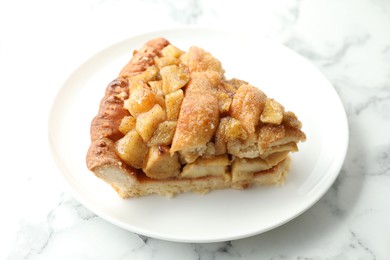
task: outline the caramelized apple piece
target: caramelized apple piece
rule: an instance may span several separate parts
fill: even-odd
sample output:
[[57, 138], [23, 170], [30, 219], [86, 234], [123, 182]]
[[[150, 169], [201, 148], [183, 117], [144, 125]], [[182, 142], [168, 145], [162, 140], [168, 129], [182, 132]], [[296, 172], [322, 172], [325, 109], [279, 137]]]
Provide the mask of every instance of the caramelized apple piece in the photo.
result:
[[171, 45], [166, 46], [161, 52], [163, 57], [170, 57], [179, 58], [184, 52], [178, 48], [170, 44]]
[[127, 133], [124, 137], [118, 140], [115, 144], [115, 148], [120, 158], [128, 164], [133, 167], [138, 169], [142, 168], [143, 160], [147, 152], [148, 148], [141, 137], [135, 129], [133, 129]]
[[172, 142], [175, 131], [177, 125], [177, 121], [165, 121], [161, 123], [160, 123], [154, 133], [152, 137], [148, 143], [148, 146], [163, 145], [170, 145]]
[[232, 163], [232, 177], [233, 187], [238, 188], [244, 188], [252, 181], [254, 174], [262, 171], [270, 169], [282, 161], [286, 159], [288, 152], [277, 153], [272, 155], [268, 158], [265, 159], [257, 158], [250, 159], [246, 158], [236, 158]]
[[225, 128], [225, 135], [226, 141], [229, 141], [239, 139], [243, 140], [247, 139], [248, 135], [244, 127], [239, 120], [238, 120], [234, 118], [229, 118], [229, 120]]
[[152, 146], [149, 150], [145, 159], [144, 164], [142, 168], [144, 172], [148, 177], [156, 179], [163, 179], [167, 178], [176, 177], [180, 172], [181, 165], [178, 160], [178, 153], [173, 153], [172, 157], [169, 151], [169, 147], [165, 146]]
[[236, 158], [232, 163], [231, 171], [232, 177], [232, 187], [238, 189], [243, 189], [249, 186], [253, 179], [254, 173], [265, 170], [270, 168], [265, 160], [260, 158], [248, 159], [247, 158], [243, 159]]
[[167, 116], [168, 120], [177, 120], [179, 115], [181, 105], [184, 97], [183, 90], [180, 89], [176, 91], [169, 94], [165, 96], [165, 103]]
[[284, 110], [283, 106], [279, 103], [273, 99], [267, 99], [265, 105], [264, 109], [260, 117], [260, 119], [263, 123], [267, 123], [279, 125], [282, 123]]
[[289, 111], [288, 112], [284, 112], [283, 117], [283, 121], [282, 123], [287, 126], [289, 126], [293, 128], [300, 129], [302, 128], [302, 124], [298, 119], [297, 117], [293, 112]]
[[226, 127], [230, 119], [230, 117], [225, 117], [221, 119], [218, 127], [215, 134], [215, 154], [218, 155], [225, 154], [227, 149], [227, 144], [226, 146], [227, 139], [225, 133]]
[[163, 82], [162, 88], [165, 95], [169, 94], [177, 90], [178, 90], [187, 84], [190, 78], [190, 74], [186, 68], [182, 66], [181, 66], [172, 65], [161, 68], [160, 72]]
[[[242, 143], [246, 143], [242, 140], [248, 139], [248, 135], [242, 124], [236, 119], [228, 117], [225, 117], [221, 119], [218, 127], [215, 134], [215, 154], [218, 155], [226, 153], [227, 142], [232, 142], [230, 146], [234, 146], [235, 144], [239, 144], [238, 148], [236, 152], [238, 153], [239, 147], [242, 147]], [[253, 139], [256, 143], [257, 141], [256, 139], [250, 138], [251, 143]], [[254, 137], [257, 135], [253, 134], [251, 135]], [[257, 151], [257, 145], [256, 148]]]
[[227, 115], [228, 115], [232, 101], [232, 99], [231, 94], [227, 93], [229, 92], [223, 88], [219, 88], [218, 91], [218, 95], [219, 111], [220, 115], [224, 116]]
[[149, 85], [151, 90], [156, 94], [160, 96], [163, 96], [162, 85], [162, 80], [158, 80], [154, 81], [149, 81], [148, 84]]
[[234, 78], [233, 79], [227, 80], [226, 79], [223, 83], [224, 88], [229, 92], [231, 93], [235, 93], [242, 85], [247, 85], [248, 83], [248, 82]]
[[140, 114], [137, 118], [136, 125], [136, 129], [144, 141], [145, 142], [149, 141], [155, 131], [160, 123], [166, 120], [166, 114], [162, 108], [157, 104], [150, 110], [144, 113]]
[[119, 131], [123, 133], [124, 134], [128, 133], [130, 130], [135, 129], [136, 121], [136, 119], [132, 116], [125, 116], [121, 121], [121, 122], [119, 126]]
[[161, 69], [161, 68], [172, 65], [178, 65], [180, 64], [180, 60], [174, 57], [166, 56], [168, 57], [156, 57], [155, 59], [155, 63], [157, 66], [157, 67]]
[[134, 82], [139, 81], [148, 82], [155, 79], [159, 71], [160, 70], [156, 67], [158, 66], [150, 66], [144, 71], [138, 74], [129, 77], [129, 81], [133, 81]]
[[[265, 170], [271, 168], [271, 167], [267, 162], [266, 160], [259, 158], [251, 158], [253, 159], [247, 158], [236, 158], [232, 163], [232, 174], [235, 175], [239, 173], [244, 173], [257, 172]], [[234, 180], [234, 175], [233, 178]]]
[[156, 104], [158, 104], [163, 107], [165, 107], [165, 102], [163, 98], [157, 95], [153, 92], [147, 87], [137, 87], [131, 94], [129, 98], [130, 99], [125, 100], [124, 103], [124, 107], [129, 110], [130, 114], [135, 117], [137, 117], [142, 113], [146, 112], [153, 108]]
[[277, 152], [270, 155], [264, 159], [269, 166], [272, 167], [276, 165], [282, 161], [288, 156], [289, 152], [290, 151], [283, 151], [281, 152]]

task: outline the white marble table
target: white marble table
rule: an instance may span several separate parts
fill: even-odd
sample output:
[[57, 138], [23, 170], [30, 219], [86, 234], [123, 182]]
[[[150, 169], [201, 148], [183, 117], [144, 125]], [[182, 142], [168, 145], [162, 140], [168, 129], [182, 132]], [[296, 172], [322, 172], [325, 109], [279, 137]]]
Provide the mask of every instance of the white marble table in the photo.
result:
[[[249, 1], [195, 0], [191, 1], [163, 0], [106, 1], [100, 0], [76, 1], [14, 1], [0, 0], [0, 105], [1, 167], [0, 198], [1, 206], [0, 259], [306, 259], [390, 259], [390, 5], [387, 0], [312, 1], [307, 0], [283, 1]], [[168, 242], [142, 236], [126, 231], [101, 219], [82, 206], [67, 192], [51, 157], [47, 143], [47, 119], [52, 100], [65, 78], [84, 60], [99, 50], [116, 41], [147, 31], [188, 24], [240, 29], [278, 40], [307, 58], [321, 70], [331, 82], [339, 94], [347, 112], [350, 129], [350, 143], [346, 159], [341, 172], [335, 183], [320, 201], [296, 219], [274, 230], [249, 238], [233, 241], [208, 244], [195, 244]]]

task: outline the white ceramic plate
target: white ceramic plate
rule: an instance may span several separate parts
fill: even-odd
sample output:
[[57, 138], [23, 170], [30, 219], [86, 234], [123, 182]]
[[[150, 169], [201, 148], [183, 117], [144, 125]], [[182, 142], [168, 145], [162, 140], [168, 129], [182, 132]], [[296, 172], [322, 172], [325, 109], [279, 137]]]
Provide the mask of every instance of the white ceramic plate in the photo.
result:
[[[266, 40], [256, 39], [252, 36], [210, 29], [190, 28], [184, 28], [148, 33], [122, 41], [98, 53], [76, 69], [64, 84], [54, 101], [49, 122], [49, 139], [53, 155], [62, 174], [74, 195], [81, 203], [101, 217], [114, 224], [131, 231], [151, 237], [174, 241], [191, 242], [211, 242], [231, 240], [255, 235], [274, 228], [295, 218], [319, 200], [332, 184], [338, 175], [345, 157], [348, 141], [348, 126], [345, 112], [338, 96], [332, 86], [316, 68], [296, 53], [281, 45]], [[307, 135], [307, 142], [300, 144], [300, 152], [292, 154], [292, 167], [285, 185], [280, 187], [256, 187], [243, 191], [231, 190], [213, 191], [207, 195], [183, 194], [171, 199], [155, 196], [123, 200], [105, 183], [89, 172], [85, 165], [85, 155], [89, 145], [89, 129], [91, 120], [97, 112], [99, 102], [108, 83], [115, 78], [120, 70], [132, 56], [132, 51], [141, 47], [147, 40], [160, 36], [165, 37], [178, 47], [185, 50], [193, 44], [208, 50], [223, 63], [228, 78], [235, 77], [243, 79], [260, 88], [270, 97], [275, 98], [285, 106], [286, 110], [294, 111], [303, 123], [303, 129]]]

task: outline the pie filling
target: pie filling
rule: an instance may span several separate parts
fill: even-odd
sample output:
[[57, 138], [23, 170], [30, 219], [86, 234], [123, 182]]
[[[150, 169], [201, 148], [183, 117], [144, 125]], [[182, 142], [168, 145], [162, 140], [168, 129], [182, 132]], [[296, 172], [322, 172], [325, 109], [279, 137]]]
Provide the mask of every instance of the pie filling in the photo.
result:
[[301, 130], [301, 124], [294, 113], [285, 111], [284, 107], [275, 100], [266, 96], [262, 91], [246, 82], [238, 79], [226, 79], [220, 62], [209, 53], [198, 47], [192, 47], [185, 52], [170, 44], [164, 48], [145, 71], [130, 75], [119, 75], [128, 81], [128, 93], [123, 92], [118, 95], [123, 101], [123, 106], [129, 113], [121, 119], [119, 130], [124, 136], [115, 141], [115, 151], [120, 158], [131, 167], [142, 170], [150, 179], [191, 179], [212, 176], [219, 176], [237, 182], [250, 178], [254, 175], [269, 170], [285, 161], [290, 152], [298, 151], [297, 143], [306, 139], [305, 135]]

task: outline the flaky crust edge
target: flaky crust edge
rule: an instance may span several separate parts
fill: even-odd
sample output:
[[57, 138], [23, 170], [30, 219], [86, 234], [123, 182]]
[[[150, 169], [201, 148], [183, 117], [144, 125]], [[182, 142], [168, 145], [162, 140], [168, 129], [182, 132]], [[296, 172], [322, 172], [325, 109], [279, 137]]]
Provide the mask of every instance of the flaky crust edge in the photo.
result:
[[[125, 164], [115, 152], [115, 142], [124, 135], [118, 130], [121, 119], [130, 113], [123, 107], [124, 100], [128, 97], [128, 82], [127, 77], [141, 72], [154, 63], [154, 57], [159, 56], [163, 48], [170, 43], [164, 38], [157, 38], [148, 42], [139, 50], [134, 50], [132, 59], [123, 68], [116, 79], [111, 82], [106, 88], [105, 95], [100, 102], [98, 114], [92, 120], [90, 129], [91, 143], [87, 153], [86, 160], [87, 168], [91, 171], [98, 177], [110, 184], [118, 193], [122, 198], [137, 196], [137, 191], [139, 184], [139, 178], [137, 175], [137, 170]], [[134, 190], [134, 194], [130, 191]]]

